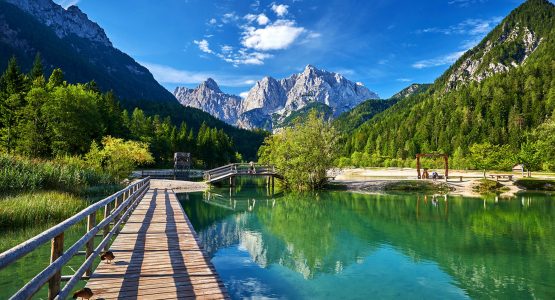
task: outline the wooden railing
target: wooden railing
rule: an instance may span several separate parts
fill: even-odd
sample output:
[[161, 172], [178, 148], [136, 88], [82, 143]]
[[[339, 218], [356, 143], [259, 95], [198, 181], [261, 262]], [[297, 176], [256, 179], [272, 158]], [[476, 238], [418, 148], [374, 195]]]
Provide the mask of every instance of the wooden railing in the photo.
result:
[[[121, 226], [126, 220], [150, 186], [150, 178], [145, 178], [106, 198], [91, 205], [72, 217], [28, 240], [0, 254], [0, 270], [10, 265], [19, 259], [35, 250], [46, 242], [51, 241], [51, 263], [9, 299], [29, 299], [48, 282], [48, 299], [66, 299], [79, 280], [88, 279], [92, 272], [92, 265], [95, 259], [104, 251], [108, 251], [111, 238], [119, 233]], [[64, 233], [72, 226], [87, 218], [87, 232], [68, 249], [64, 251]], [[74, 256], [85, 254], [85, 261], [73, 275], [67, 276], [62, 276], [61, 270]], [[101, 242], [94, 249], [94, 239], [97, 235], [103, 237]], [[103, 208], [103, 219], [97, 224], [97, 213]], [[68, 281], [62, 288], [61, 281]], [[86, 251], [80, 251], [83, 247]]]
[[[209, 170], [204, 172], [203, 178], [207, 181], [224, 176], [233, 175], [238, 175], [253, 174], [250, 170], [250, 163], [235, 163], [233, 164], [229, 164], [224, 166]], [[276, 170], [274, 166], [268, 165], [260, 165], [254, 164], [254, 174], [264, 175], [265, 174], [271, 175], [276, 174]]]

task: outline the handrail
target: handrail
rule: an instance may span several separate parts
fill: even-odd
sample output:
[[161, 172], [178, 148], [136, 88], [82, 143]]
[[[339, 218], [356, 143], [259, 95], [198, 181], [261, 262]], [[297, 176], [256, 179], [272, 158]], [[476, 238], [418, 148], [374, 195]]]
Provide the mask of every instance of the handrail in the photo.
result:
[[[230, 164], [205, 171], [203, 175], [204, 178], [207, 179], [210, 177], [215, 177], [212, 175], [221, 175], [233, 173], [238, 173], [238, 169], [242, 168], [246, 168], [250, 167], [250, 163], [232, 163], [234, 164]], [[271, 169], [271, 172], [275, 172], [275, 168], [273, 165], [269, 165], [263, 164], [265, 165], [255, 165], [256, 170], [263, 170], [267, 172]]]
[[[111, 236], [119, 232], [119, 227], [132, 210], [137, 202], [150, 186], [150, 178], [147, 177], [119, 191], [108, 197], [89, 206], [72, 217], [26, 241], [0, 254], [0, 270], [8, 266], [48, 241], [52, 241], [51, 263], [9, 299], [29, 299], [45, 284], [49, 281], [49, 300], [57, 297], [61, 290], [61, 268], [70, 261], [73, 256], [77, 254], [82, 247], [87, 246], [86, 259], [84, 263], [65, 286], [62, 291], [66, 296], [85, 272], [90, 272], [91, 264], [100, 253], [100, 249], [108, 250], [108, 243]], [[63, 248], [64, 232], [74, 225], [83, 220], [88, 217], [88, 231], [64, 253]], [[102, 228], [104, 238], [100, 246], [93, 252], [94, 238]], [[96, 212], [104, 207], [105, 211], [104, 218], [100, 223], [96, 225]], [[110, 224], [115, 220], [115, 224], [110, 231]], [[114, 201], [113, 209], [109, 209]], [[120, 216], [123, 210], [126, 211]]]

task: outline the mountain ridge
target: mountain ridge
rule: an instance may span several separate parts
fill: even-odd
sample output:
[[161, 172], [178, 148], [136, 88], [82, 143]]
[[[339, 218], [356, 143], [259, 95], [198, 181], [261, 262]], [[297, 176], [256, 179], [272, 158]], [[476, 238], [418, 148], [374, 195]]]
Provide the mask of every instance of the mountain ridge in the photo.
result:
[[[555, 48], [555, 5], [545, 0], [528, 0], [509, 14], [475, 47], [462, 56], [423, 93], [407, 97], [369, 119], [353, 131], [346, 139], [345, 153], [351, 155], [356, 152], [396, 159], [412, 158], [417, 153], [436, 151], [448, 153], [460, 157], [468, 155], [470, 147], [476, 143], [488, 142], [497, 145], [507, 145], [516, 152], [530, 133], [555, 113]], [[469, 65], [474, 65], [473, 70], [486, 70], [485, 76], [479, 80], [472, 77], [472, 72], [459, 72]], [[535, 36], [536, 42], [530, 43], [530, 36]], [[505, 66], [495, 71], [495, 66]], [[458, 78], [454, 83], [449, 78]], [[461, 78], [457, 74], [469, 75]]]
[[64, 70], [66, 80], [73, 83], [95, 81], [102, 91], [113, 90], [115, 94], [125, 102], [155, 101], [162, 102], [175, 101], [174, 96], [157, 82], [148, 69], [139, 64], [128, 55], [113, 47], [103, 29], [75, 6], [70, 6], [67, 10], [49, 0], [5, 0], [0, 2], [0, 54], [0, 63], [4, 68], [10, 56], [15, 55], [23, 68], [28, 69], [32, 65], [35, 54], [40, 52], [45, 71], [50, 72], [55, 68], [60, 68]]
[[[196, 89], [190, 89], [179, 87], [174, 90], [174, 96], [184, 105], [198, 108], [208, 112], [231, 124], [247, 129], [262, 128], [270, 131], [280, 126], [289, 115], [313, 103], [320, 103], [329, 107], [334, 117], [353, 108], [364, 100], [380, 98], [377, 94], [371, 91], [362, 84], [350, 81], [340, 74], [319, 69], [311, 65], [307, 65], [302, 72], [293, 74], [289, 77], [278, 80], [270, 76], [266, 76], [255, 83], [249, 91], [247, 96], [243, 99], [236, 96], [223, 93], [217, 87], [217, 90], [208, 88], [202, 82]], [[217, 104], [224, 105], [218, 109]]]

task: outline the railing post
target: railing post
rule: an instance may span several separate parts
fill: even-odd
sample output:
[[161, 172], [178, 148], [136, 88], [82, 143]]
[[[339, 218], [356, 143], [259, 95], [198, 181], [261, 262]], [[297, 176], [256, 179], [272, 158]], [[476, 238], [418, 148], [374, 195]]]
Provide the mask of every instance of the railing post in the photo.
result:
[[[87, 232], [91, 230], [95, 227], [96, 223], [96, 212], [92, 212], [87, 218]], [[94, 250], [94, 236], [87, 242], [86, 247], [86, 257], [85, 259], [89, 258], [92, 254]], [[86, 276], [90, 276], [92, 273], [92, 265], [88, 268], [85, 273]]]
[[[62, 233], [55, 237], [51, 242], [51, 254], [50, 263], [52, 263], [56, 260], [63, 255], [64, 233]], [[61, 269], [49, 280], [48, 295], [48, 299], [53, 299], [59, 294], [61, 287]]]
[[[109, 217], [110, 213], [110, 203], [107, 203], [104, 210], [104, 219], [106, 219]], [[108, 223], [103, 229], [103, 239], [107, 237], [105, 236], [108, 236], [110, 229], [110, 223]], [[104, 251], [108, 251], [109, 249], [109, 243], [107, 243], [104, 248]]]

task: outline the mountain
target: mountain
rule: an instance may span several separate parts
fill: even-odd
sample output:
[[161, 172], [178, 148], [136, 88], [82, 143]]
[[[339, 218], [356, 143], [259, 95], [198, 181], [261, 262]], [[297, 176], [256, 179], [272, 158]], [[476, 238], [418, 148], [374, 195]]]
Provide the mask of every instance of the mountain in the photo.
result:
[[[324, 104], [331, 108], [332, 114], [335, 117], [353, 108], [361, 102], [368, 99], [375, 99], [379, 98], [377, 94], [372, 92], [360, 83], [355, 83], [336, 73], [320, 70], [308, 64], [301, 73], [295, 74], [287, 78], [279, 80], [270, 77], [266, 77], [256, 83], [242, 103], [241, 114], [257, 109], [261, 113], [272, 119], [272, 127], [279, 127], [283, 120], [296, 111], [310, 104], [315, 102]], [[251, 124], [259, 128], [261, 124]]]
[[398, 93], [394, 94], [389, 100], [400, 100], [408, 97], [414, 95], [420, 94], [426, 91], [431, 85], [432, 84], [418, 84], [414, 83], [398, 92]]
[[132, 58], [114, 47], [104, 31], [99, 25], [93, 22], [75, 5], [65, 9], [50, 0], [0, 0], [0, 69], [5, 70], [9, 58], [15, 55], [22, 70], [30, 70], [36, 54], [40, 52], [46, 74], [50, 74], [54, 68], [61, 68], [64, 73], [64, 79], [71, 83], [82, 83], [94, 80], [100, 90], [105, 92], [111, 90], [118, 96], [123, 107], [129, 110], [139, 107], [149, 115], [157, 114], [163, 117], [169, 116], [174, 124], [179, 126], [184, 120], [191, 129], [198, 131], [203, 123], [212, 128], [222, 129], [233, 139], [235, 150], [248, 160], [255, 160], [258, 148], [265, 137], [262, 133], [239, 129], [224, 122], [199, 109], [182, 106], [171, 93], [161, 86], [147, 69], [139, 64]]
[[76, 5], [65, 9], [50, 0], [1, 0], [0, 5], [0, 67], [5, 68], [8, 60], [12, 55], [16, 56], [20, 65], [25, 69], [30, 68], [36, 53], [40, 52], [46, 72], [50, 73], [54, 68], [61, 68], [64, 72], [65, 79], [72, 83], [94, 81], [102, 91], [113, 90], [116, 95], [130, 102], [138, 102], [144, 100], [162, 102], [176, 101], [171, 93], [161, 86], [147, 69], [139, 64], [132, 58], [114, 47], [102, 28], [97, 24], [89, 19]]
[[431, 85], [429, 84], [411, 84], [388, 99], [384, 100], [369, 99], [361, 103], [351, 110], [343, 113], [333, 121], [334, 126], [340, 131], [346, 133], [351, 132], [365, 122], [375, 116], [375, 115], [384, 111], [393, 105], [399, 100], [418, 94], [425, 92]]
[[555, 109], [555, 6], [547, 0], [528, 0], [513, 11], [476, 46], [461, 57], [423, 93], [407, 96], [367, 121], [347, 136], [345, 153], [365, 152], [371, 154], [400, 159], [413, 158], [415, 154], [435, 151], [446, 152], [458, 157], [464, 157], [474, 143], [487, 142], [498, 145], [507, 145], [513, 151], [518, 151], [529, 133], [546, 121]]
[[201, 109], [229, 123], [246, 129], [259, 128], [269, 130], [283, 126], [283, 122], [293, 113], [304, 108], [313, 103], [319, 103], [330, 108], [332, 117], [337, 117], [342, 113], [353, 108], [364, 100], [380, 98], [361, 84], [350, 81], [339, 74], [318, 69], [308, 64], [302, 72], [280, 80], [269, 77], [265, 77], [257, 82], [250, 90], [244, 99], [223, 93], [211, 78], [194, 89], [179, 87], [175, 89], [174, 94], [183, 105]]
[[222, 120], [230, 124], [234, 124], [237, 122], [238, 114], [237, 108], [239, 108], [241, 104], [241, 98], [237, 96], [226, 94], [222, 92], [217, 84], [212, 78], [209, 78], [194, 89], [190, 89], [183, 87], [177, 87], [174, 91], [174, 95], [182, 105], [201, 109]]

